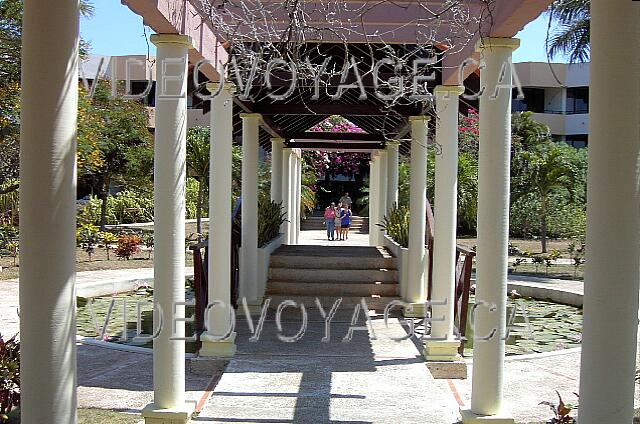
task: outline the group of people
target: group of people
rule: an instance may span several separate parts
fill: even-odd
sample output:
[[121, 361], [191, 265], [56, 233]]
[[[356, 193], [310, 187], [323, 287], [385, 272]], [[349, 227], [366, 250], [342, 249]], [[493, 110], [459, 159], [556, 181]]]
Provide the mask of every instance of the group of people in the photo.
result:
[[327, 231], [327, 240], [347, 240], [350, 227], [352, 214], [351, 207], [352, 201], [347, 192], [341, 198], [337, 205], [333, 202], [325, 208], [324, 214], [324, 218]]

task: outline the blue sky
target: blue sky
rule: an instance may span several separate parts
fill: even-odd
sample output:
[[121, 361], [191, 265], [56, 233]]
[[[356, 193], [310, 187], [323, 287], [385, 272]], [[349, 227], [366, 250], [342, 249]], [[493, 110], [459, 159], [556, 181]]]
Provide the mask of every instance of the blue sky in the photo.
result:
[[[142, 18], [132, 12], [118, 1], [114, 0], [94, 0], [95, 14], [91, 19], [81, 19], [81, 33], [83, 38], [91, 43], [92, 47], [91, 51], [95, 54], [109, 55], [146, 54], [149, 47], [152, 55], [155, 49], [151, 44], [148, 48], [147, 39], [151, 31], [143, 26]], [[535, 61], [547, 62], [544, 46], [548, 21], [547, 16], [543, 15], [536, 20], [527, 25], [517, 36], [521, 39], [521, 47], [514, 52], [513, 62]], [[562, 58], [555, 58], [554, 61], [567, 61]]]

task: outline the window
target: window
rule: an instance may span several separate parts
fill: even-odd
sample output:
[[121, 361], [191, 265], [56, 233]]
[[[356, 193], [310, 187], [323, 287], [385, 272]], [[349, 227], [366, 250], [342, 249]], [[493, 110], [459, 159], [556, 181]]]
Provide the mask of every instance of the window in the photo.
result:
[[518, 91], [515, 87], [512, 91], [512, 111], [517, 112], [530, 111], [538, 113], [544, 113], [544, 89], [540, 88], [523, 87], [522, 90], [524, 95], [524, 99], [517, 99]]
[[579, 114], [588, 113], [589, 95], [589, 91], [588, 87], [577, 87], [573, 88], [567, 88], [567, 114]]

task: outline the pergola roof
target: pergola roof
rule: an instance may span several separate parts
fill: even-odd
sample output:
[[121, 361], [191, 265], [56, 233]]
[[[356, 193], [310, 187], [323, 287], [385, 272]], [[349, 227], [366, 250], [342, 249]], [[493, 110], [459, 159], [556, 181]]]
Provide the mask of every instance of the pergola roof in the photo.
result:
[[[325, 56], [339, 57], [354, 56], [360, 59], [375, 56], [383, 47], [401, 51], [416, 51], [423, 58], [430, 54], [437, 55], [439, 64], [435, 79], [427, 84], [430, 91], [438, 84], [453, 85], [463, 84], [476, 92], [480, 80], [472, 66], [465, 67], [464, 82], [459, 81], [458, 66], [466, 59], [473, 57], [475, 45], [480, 37], [512, 37], [546, 8], [552, 0], [468, 0], [460, 2], [468, 13], [471, 22], [481, 25], [463, 34], [454, 14], [443, 0], [427, 1], [372, 1], [350, 0], [339, 2], [347, 6], [332, 14], [329, 2], [316, 0], [303, 3], [306, 19], [303, 34], [314, 54], [310, 56], [312, 61], [321, 61]], [[287, 99], [274, 101], [264, 94], [264, 81], [258, 78], [251, 88], [251, 100], [243, 100], [236, 96], [234, 111], [234, 139], [240, 139], [242, 126], [239, 114], [249, 112], [262, 114], [264, 123], [260, 132], [260, 144], [267, 150], [271, 149], [270, 137], [279, 137], [294, 145], [296, 139], [317, 139], [318, 134], [308, 134], [307, 130], [331, 115], [341, 115], [366, 131], [366, 140], [356, 140], [363, 135], [343, 134], [334, 137], [346, 147], [354, 148], [355, 142], [377, 143], [405, 137], [409, 129], [408, 116], [430, 113], [430, 104], [423, 101], [402, 101], [389, 109], [374, 93], [371, 74], [362, 77], [368, 99], [361, 100], [357, 89], [345, 90], [338, 99], [331, 98], [341, 81], [333, 76], [323, 80], [323, 88], [317, 100], [310, 100], [313, 93], [312, 84], [301, 82]], [[217, 64], [226, 62], [229, 56], [228, 44], [222, 29], [216, 28], [200, 0], [121, 0], [132, 10], [144, 18], [145, 23], [159, 33], [179, 33], [191, 36], [195, 47], [188, 55], [193, 63], [205, 59]], [[288, 18], [281, 2], [263, 1], [256, 3], [271, 14], [272, 27], [258, 30], [266, 43], [282, 39], [282, 31], [287, 28]], [[224, 26], [242, 13], [237, 2], [225, 2], [225, 14], [219, 24]], [[200, 69], [210, 80], [219, 81], [219, 70], [208, 64]], [[436, 27], [427, 28], [426, 24], [435, 10], [442, 14]], [[237, 38], [241, 40], [248, 29], [239, 24]], [[477, 105], [462, 101], [461, 112]], [[281, 75], [281, 86], [288, 85], [289, 75]], [[330, 32], [318, 29], [333, 23], [335, 28]], [[400, 152], [406, 153], [409, 145], [401, 144]], [[431, 54], [419, 48], [424, 45], [431, 49]], [[319, 139], [318, 143], [326, 146], [327, 140]], [[448, 40], [449, 45], [444, 45], [437, 40]], [[459, 45], [455, 43], [465, 37], [465, 42]]]

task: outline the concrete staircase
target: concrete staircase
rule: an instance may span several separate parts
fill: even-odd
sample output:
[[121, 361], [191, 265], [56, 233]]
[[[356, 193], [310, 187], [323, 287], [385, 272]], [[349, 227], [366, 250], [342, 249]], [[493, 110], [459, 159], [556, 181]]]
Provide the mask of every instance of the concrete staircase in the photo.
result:
[[334, 298], [343, 298], [343, 306], [357, 303], [364, 297], [369, 307], [381, 308], [399, 295], [398, 275], [396, 260], [386, 249], [379, 247], [343, 246], [300, 246], [282, 246], [272, 254], [270, 261], [269, 278], [266, 290], [266, 297], [270, 297], [275, 305], [286, 299], [302, 302], [306, 305], [314, 305], [315, 296], [321, 298], [322, 304], [331, 303]]
[[[319, 216], [315, 215], [309, 216], [305, 219], [301, 221], [301, 230], [322, 230], [326, 229], [324, 223], [324, 219], [321, 215]], [[368, 233], [369, 229], [369, 221], [368, 217], [352, 216], [351, 222], [350, 231]]]

